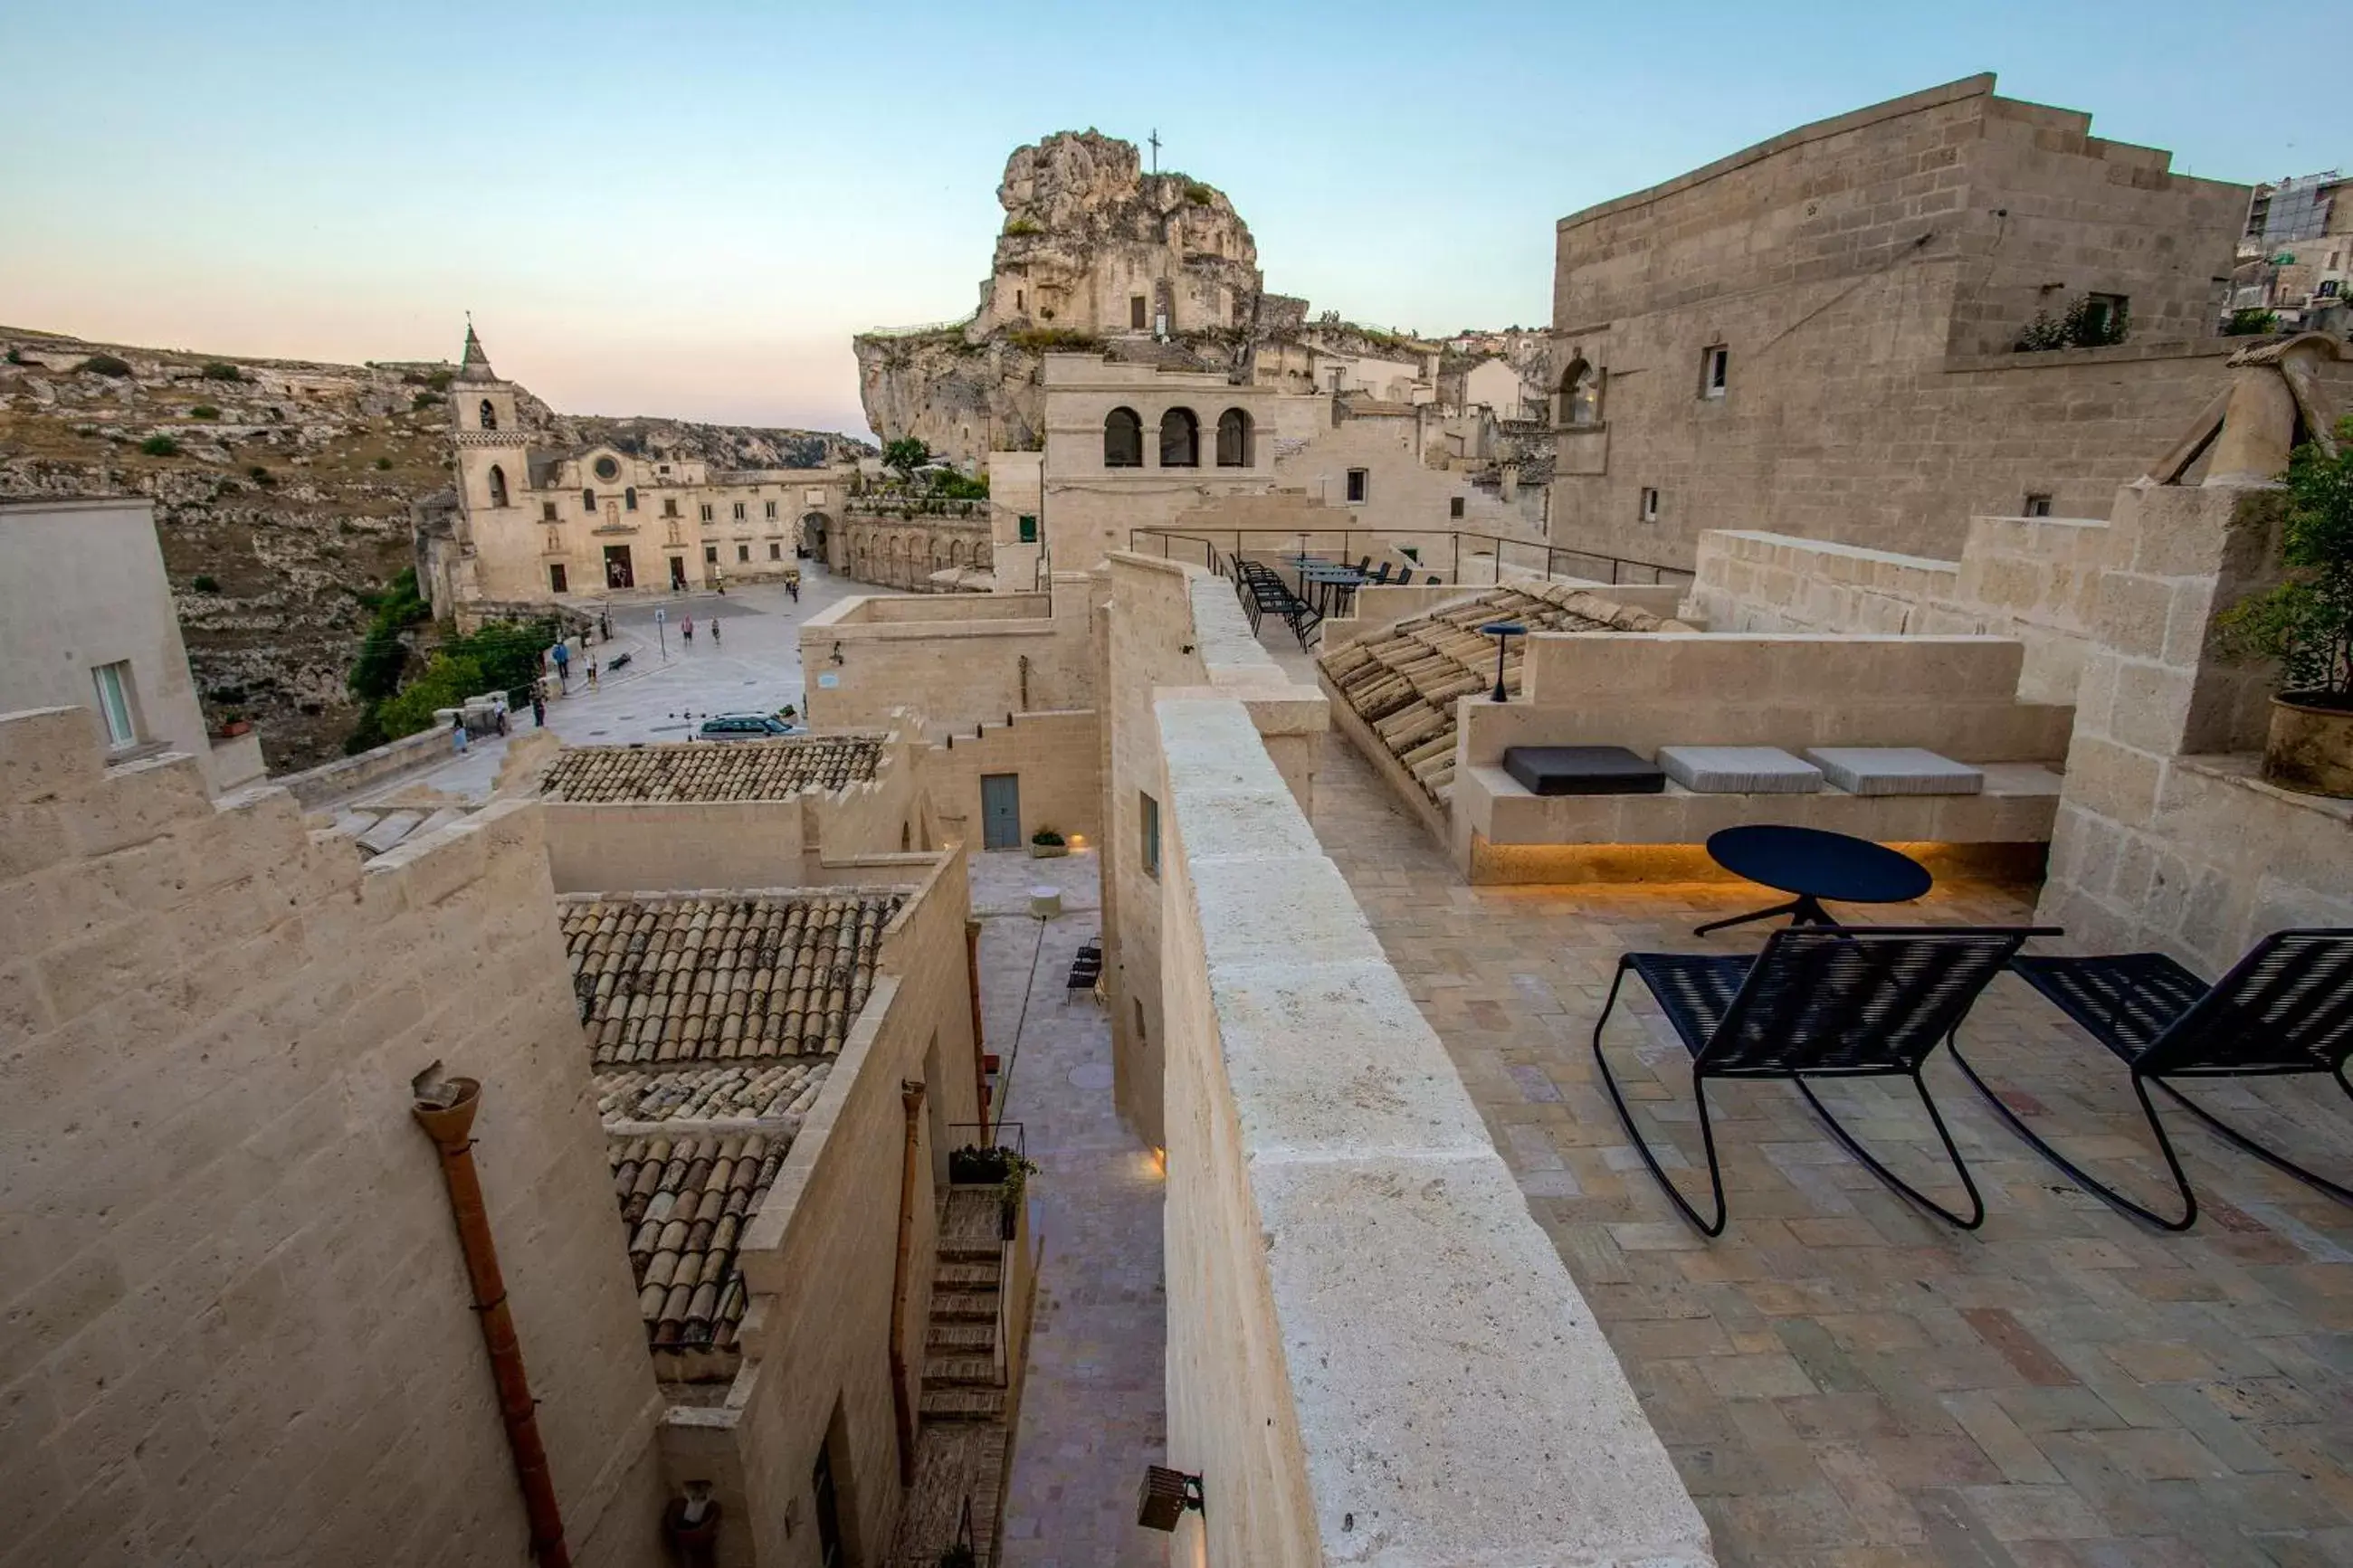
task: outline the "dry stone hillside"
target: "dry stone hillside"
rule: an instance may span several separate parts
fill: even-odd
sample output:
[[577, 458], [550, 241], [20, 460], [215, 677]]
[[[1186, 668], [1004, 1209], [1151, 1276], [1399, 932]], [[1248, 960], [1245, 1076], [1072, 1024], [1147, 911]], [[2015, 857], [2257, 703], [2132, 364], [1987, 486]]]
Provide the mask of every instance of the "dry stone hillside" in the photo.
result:
[[[138, 494], [151, 497], [183, 630], [208, 719], [241, 714], [255, 721], [272, 772], [300, 769], [339, 753], [359, 714], [344, 682], [370, 615], [356, 595], [383, 588], [412, 560], [411, 506], [449, 486], [448, 411], [440, 392], [456, 367], [443, 363], [327, 363], [205, 354], [92, 342], [39, 331], [0, 326], [0, 499]], [[729, 468], [814, 466], [869, 447], [831, 433], [714, 426], [665, 419], [559, 416], [524, 392], [517, 399], [526, 427], [550, 446], [607, 440], [631, 450], [665, 451]]]

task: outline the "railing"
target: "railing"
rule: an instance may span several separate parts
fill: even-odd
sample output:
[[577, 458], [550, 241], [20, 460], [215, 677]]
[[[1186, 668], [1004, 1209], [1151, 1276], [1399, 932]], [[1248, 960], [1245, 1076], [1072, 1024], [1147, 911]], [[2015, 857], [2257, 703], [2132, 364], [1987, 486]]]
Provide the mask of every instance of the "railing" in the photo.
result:
[[976, 318], [974, 314], [958, 319], [893, 327], [874, 327], [856, 335], [874, 339], [891, 339], [934, 335], [965, 327]]
[[1150, 553], [1155, 541], [1163, 558], [1176, 558], [1172, 542], [1187, 546], [1181, 553], [1189, 560], [1198, 549], [1204, 567], [1221, 572], [1220, 551], [1229, 555], [1307, 553], [1312, 541], [1317, 549], [1329, 552], [1334, 536], [1339, 538], [1336, 557], [1396, 554], [1411, 563], [1413, 571], [1428, 573], [1435, 567], [1429, 550], [1391, 544], [1398, 537], [1442, 538], [1447, 541], [1446, 583], [1479, 586], [1499, 584], [1504, 566], [1516, 567], [1542, 576], [1568, 575], [1612, 584], [1644, 585], [1690, 582], [1695, 575], [1692, 570], [1567, 547], [1461, 531], [1404, 527], [1371, 529], [1212, 529], [1192, 533], [1155, 526], [1130, 530], [1130, 548]]
[[[1018, 1229], [1017, 1215], [1008, 1215], [1001, 1219], [999, 1229], [997, 1309], [992, 1348], [993, 1371], [998, 1389], [1010, 1386], [1010, 1325], [1012, 1274], [1008, 1260]], [[1026, 1160], [1026, 1131], [1022, 1122], [999, 1122], [992, 1126], [987, 1122], [948, 1123], [949, 1145], [952, 1151], [967, 1146], [982, 1149], [995, 1148], [1010, 1151], [1017, 1160]], [[970, 1134], [959, 1142], [958, 1133]]]

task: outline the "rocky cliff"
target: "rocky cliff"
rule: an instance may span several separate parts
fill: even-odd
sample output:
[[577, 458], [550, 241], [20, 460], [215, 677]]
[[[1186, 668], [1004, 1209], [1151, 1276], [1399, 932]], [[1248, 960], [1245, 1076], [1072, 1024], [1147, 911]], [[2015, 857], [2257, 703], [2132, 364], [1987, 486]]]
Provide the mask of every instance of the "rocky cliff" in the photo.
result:
[[[449, 415], [441, 393], [455, 367], [439, 363], [342, 364], [216, 356], [103, 344], [27, 330], [0, 327], [0, 499], [135, 494], [150, 497], [185, 637], [208, 719], [241, 714], [255, 721], [272, 772], [295, 770], [336, 755], [358, 716], [344, 682], [370, 615], [357, 595], [380, 589], [412, 561], [411, 505], [447, 489], [451, 468]], [[670, 451], [727, 468], [816, 466], [869, 447], [829, 433], [714, 426], [665, 419], [560, 416], [522, 392], [518, 410], [536, 438], [567, 446], [603, 438], [633, 449]]]

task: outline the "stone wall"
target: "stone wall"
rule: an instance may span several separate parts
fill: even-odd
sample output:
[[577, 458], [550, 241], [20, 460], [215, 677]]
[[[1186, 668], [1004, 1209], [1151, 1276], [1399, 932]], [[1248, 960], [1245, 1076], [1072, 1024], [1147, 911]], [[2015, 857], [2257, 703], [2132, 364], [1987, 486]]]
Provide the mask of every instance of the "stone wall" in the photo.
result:
[[1092, 707], [1094, 696], [1085, 578], [1058, 577], [1051, 593], [847, 599], [806, 621], [798, 633], [810, 724], [819, 729], [882, 727], [897, 709], [913, 709], [944, 733], [1023, 711], [1068, 710]]
[[[1553, 502], [1554, 542], [1686, 566], [1704, 529], [1761, 529], [1949, 559], [1970, 516], [2014, 514], [2036, 493], [2066, 516], [2102, 516], [2116, 486], [2142, 473], [2223, 383], [2224, 342], [2211, 335], [2211, 289], [2228, 276], [2247, 190], [2168, 172], [2165, 153], [2092, 138], [2087, 116], [1992, 97], [1992, 78], [1980, 76], [1807, 126], [1660, 185], [1567, 217], [1558, 224], [1554, 326], [1564, 374], [1584, 363], [1601, 374], [1601, 401], [1594, 423], [1559, 430]], [[2122, 345], [2017, 354], [2009, 346], [2040, 309], [2056, 313], [2093, 291], [2130, 297], [2130, 332]], [[1719, 346], [1730, 354], [1723, 395], [1703, 388], [1703, 355]], [[1642, 518], [1643, 491], [1658, 493], [1656, 521]]]
[[475, 1154], [575, 1563], [650, 1565], [661, 1499], [652, 1436], [659, 1408], [628, 1265], [616, 1237], [611, 1183], [533, 805], [502, 802], [361, 866], [343, 841], [307, 837], [292, 798], [268, 786], [208, 802], [195, 762], [172, 754], [103, 771], [88, 710], [69, 708], [0, 717], [0, 1032], [12, 1088], [0, 1110], [0, 1276], [9, 1327], [0, 1352], [0, 1563], [412, 1562], [510, 1564], [525, 1559], [526, 1524], [438, 1159], [410, 1114], [412, 1079], [436, 1062], [484, 1083]]
[[1092, 841], [1099, 837], [1103, 795], [1099, 724], [1093, 710], [1016, 714], [1010, 725], [1000, 721], [945, 737], [929, 749], [923, 761], [923, 788], [937, 816], [944, 841], [963, 843], [975, 854], [984, 848], [980, 779], [985, 775], [1011, 774], [1017, 779], [1021, 841], [1043, 826]]
[[841, 571], [845, 575], [867, 583], [924, 595], [949, 591], [933, 581], [933, 574], [951, 570], [989, 571], [993, 563], [987, 502], [975, 502], [972, 516], [939, 517], [863, 511], [855, 507], [839, 521]]
[[2001, 636], [2017, 639], [2025, 648], [2019, 693], [2027, 701], [2072, 703], [2088, 644], [2112, 531], [2102, 521], [2054, 518], [1973, 518], [1957, 563], [1754, 531], [1711, 531], [1699, 536], [1698, 571], [1688, 602], [1692, 614], [1717, 631]]
[[1289, 1567], [1342, 1562], [1704, 1564], [1714, 1561], [1707, 1531], [1558, 1254], [1536, 1224], [1447, 1058], [1321, 847], [1242, 700], [1205, 689], [1162, 692], [1150, 710], [1147, 752], [1165, 795], [1162, 988], [1166, 1087], [1169, 1464], [1202, 1475], [1208, 1508], [1181, 1521], [1171, 1560]]

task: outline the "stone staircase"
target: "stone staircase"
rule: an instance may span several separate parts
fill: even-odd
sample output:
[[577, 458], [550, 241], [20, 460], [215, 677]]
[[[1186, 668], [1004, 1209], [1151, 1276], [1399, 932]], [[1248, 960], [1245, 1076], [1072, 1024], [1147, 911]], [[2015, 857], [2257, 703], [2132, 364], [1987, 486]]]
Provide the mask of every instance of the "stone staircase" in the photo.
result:
[[981, 1568], [994, 1566], [1009, 1443], [1008, 1391], [998, 1385], [998, 1339], [1002, 1287], [999, 1208], [994, 1194], [951, 1189], [942, 1206], [920, 1402], [915, 1481], [905, 1500], [890, 1558], [891, 1568], [933, 1568], [939, 1552], [956, 1539], [964, 1502], [971, 1500], [973, 1537]]

